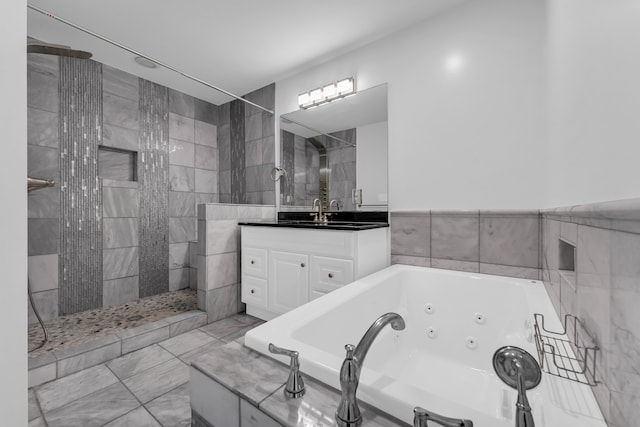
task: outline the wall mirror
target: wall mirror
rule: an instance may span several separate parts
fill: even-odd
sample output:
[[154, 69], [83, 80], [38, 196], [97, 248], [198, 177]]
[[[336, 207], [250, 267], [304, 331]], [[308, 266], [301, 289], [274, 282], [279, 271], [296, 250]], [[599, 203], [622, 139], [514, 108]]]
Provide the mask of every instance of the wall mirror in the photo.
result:
[[387, 210], [388, 190], [388, 160], [387, 91], [387, 84], [382, 84], [318, 107], [283, 114], [280, 118], [280, 167], [285, 170], [280, 173], [280, 204], [283, 209], [292, 206], [302, 206], [310, 208], [314, 198], [321, 198], [325, 210], [334, 199], [341, 210]]

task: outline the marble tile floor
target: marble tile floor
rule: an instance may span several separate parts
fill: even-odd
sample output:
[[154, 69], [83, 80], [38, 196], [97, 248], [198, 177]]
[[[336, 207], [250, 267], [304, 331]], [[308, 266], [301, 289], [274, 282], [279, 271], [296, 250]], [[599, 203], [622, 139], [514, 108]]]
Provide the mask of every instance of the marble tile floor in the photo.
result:
[[[98, 337], [110, 335], [122, 330], [139, 326], [192, 310], [197, 310], [197, 291], [192, 289], [185, 289], [177, 291], [165, 293], [133, 301], [122, 305], [85, 311], [44, 321], [48, 332], [49, 341], [41, 348], [28, 354], [31, 359], [53, 351], [83, 343]], [[35, 348], [42, 342], [43, 334], [40, 323], [29, 324], [28, 333], [29, 350]]]
[[152, 426], [174, 427], [191, 425], [191, 413], [189, 397], [189, 365], [215, 347], [234, 341], [243, 343], [244, 333], [264, 322], [247, 314], [239, 314], [190, 331], [107, 362], [28, 390], [30, 427], [47, 427], [134, 426], [139, 427]]

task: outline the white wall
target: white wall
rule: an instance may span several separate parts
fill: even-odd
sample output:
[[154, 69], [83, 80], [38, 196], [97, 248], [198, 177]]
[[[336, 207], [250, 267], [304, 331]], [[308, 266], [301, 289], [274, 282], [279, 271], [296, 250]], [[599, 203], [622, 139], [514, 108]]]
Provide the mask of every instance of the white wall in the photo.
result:
[[362, 203], [369, 206], [386, 205], [388, 197], [388, 187], [387, 158], [388, 146], [387, 142], [388, 138], [388, 123], [385, 121], [356, 128], [356, 187], [362, 189]]
[[640, 196], [640, 2], [633, 0], [602, 1], [598, 0], [550, 0], [549, 15], [549, 142], [548, 158], [550, 162], [547, 186], [548, 195], [547, 207], [570, 205], [588, 202], [615, 200]]
[[347, 76], [356, 76], [358, 90], [389, 82], [389, 204], [391, 210], [412, 209], [537, 208], [543, 205], [545, 187], [541, 180], [545, 148], [546, 2], [538, 0], [473, 0], [419, 25], [371, 44], [292, 77], [276, 82], [276, 111], [278, 115], [295, 110], [298, 93]]
[[0, 304], [0, 335], [2, 342], [0, 373], [0, 424], [10, 426], [27, 426], [27, 420], [27, 261], [27, 213], [26, 178], [27, 171], [26, 80], [26, 0], [0, 1], [0, 14], [3, 22], [0, 26], [0, 38], [4, 55], [0, 64], [0, 92], [2, 96], [0, 103], [0, 116], [2, 120], [2, 130], [3, 164], [0, 168], [0, 186], [3, 202], [0, 230], [2, 241], [0, 252], [0, 270], [2, 274]]

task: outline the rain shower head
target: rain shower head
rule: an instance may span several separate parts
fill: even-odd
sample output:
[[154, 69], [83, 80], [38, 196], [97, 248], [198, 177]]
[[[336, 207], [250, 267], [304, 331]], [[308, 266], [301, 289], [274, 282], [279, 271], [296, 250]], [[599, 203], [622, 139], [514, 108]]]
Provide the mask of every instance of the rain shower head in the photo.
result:
[[69, 46], [55, 44], [34, 40], [29, 40], [27, 43], [27, 53], [35, 53], [46, 54], [65, 57], [69, 57], [81, 59], [88, 59], [92, 57], [92, 53], [84, 51], [71, 49]]
[[28, 193], [37, 190], [48, 187], [52, 187], [55, 185], [55, 181], [29, 177], [27, 177], [27, 189]]

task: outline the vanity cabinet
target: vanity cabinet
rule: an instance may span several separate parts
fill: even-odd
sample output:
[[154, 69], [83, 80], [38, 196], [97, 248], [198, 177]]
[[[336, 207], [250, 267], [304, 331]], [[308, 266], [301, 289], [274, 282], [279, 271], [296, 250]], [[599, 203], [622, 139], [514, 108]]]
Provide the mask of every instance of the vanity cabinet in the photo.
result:
[[245, 225], [241, 227], [241, 299], [247, 306], [247, 313], [265, 320], [269, 320], [362, 277], [389, 266], [389, 228], [385, 227], [367, 230], [349, 231], [324, 229], [309, 229]]

